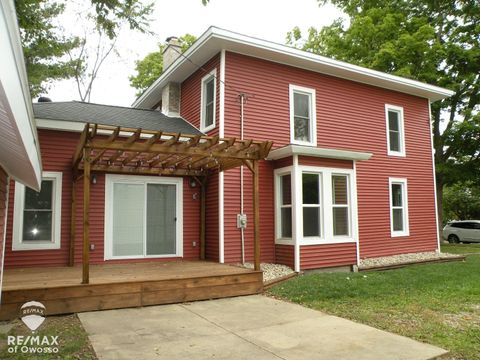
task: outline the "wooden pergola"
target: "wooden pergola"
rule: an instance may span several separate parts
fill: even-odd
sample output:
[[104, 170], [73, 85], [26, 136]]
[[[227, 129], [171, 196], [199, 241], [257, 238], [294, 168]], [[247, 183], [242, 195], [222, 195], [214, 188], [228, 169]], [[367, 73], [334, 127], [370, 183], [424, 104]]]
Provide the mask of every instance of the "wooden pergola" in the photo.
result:
[[254, 256], [255, 270], [260, 270], [259, 198], [259, 178], [258, 161], [264, 159], [268, 154], [272, 145], [272, 141], [238, 140], [234, 138], [221, 138], [217, 136], [193, 135], [143, 130], [141, 129], [92, 124], [87, 123], [82, 133], [73, 158], [73, 174], [71, 224], [70, 265], [73, 265], [75, 236], [76, 183], [83, 176], [83, 268], [82, 283], [89, 284], [89, 273], [90, 227], [89, 218], [91, 173], [96, 172], [141, 175], [176, 176], [192, 176], [201, 186], [201, 204], [200, 247], [201, 259], [205, 259], [205, 214], [206, 178], [213, 171], [223, 171], [244, 165], [251, 171], [253, 178], [254, 238]]

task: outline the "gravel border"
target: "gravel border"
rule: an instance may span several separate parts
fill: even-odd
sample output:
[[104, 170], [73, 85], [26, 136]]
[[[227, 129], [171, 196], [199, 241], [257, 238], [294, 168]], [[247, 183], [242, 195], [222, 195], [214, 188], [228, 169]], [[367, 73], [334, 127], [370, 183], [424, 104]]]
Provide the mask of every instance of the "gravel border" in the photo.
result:
[[426, 252], [403, 254], [391, 256], [384, 257], [370, 258], [360, 260], [359, 269], [363, 269], [375, 267], [380, 267], [396, 265], [407, 264], [418, 262], [446, 259], [462, 258], [463, 256], [456, 254], [434, 252]]
[[[266, 263], [261, 263], [260, 267], [263, 272], [263, 282], [269, 282], [276, 279], [281, 278], [294, 273], [294, 271], [289, 267], [285, 265], [280, 264]], [[250, 263], [242, 264], [237, 265], [243, 267], [250, 269], [254, 269], [254, 264]]]

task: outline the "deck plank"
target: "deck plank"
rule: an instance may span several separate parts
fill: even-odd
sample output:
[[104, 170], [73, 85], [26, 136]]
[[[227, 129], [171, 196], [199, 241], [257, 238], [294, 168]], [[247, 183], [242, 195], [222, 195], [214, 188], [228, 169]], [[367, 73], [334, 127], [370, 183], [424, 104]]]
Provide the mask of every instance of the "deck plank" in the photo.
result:
[[0, 312], [0, 321], [18, 317], [20, 307], [26, 302], [34, 300], [42, 302], [46, 307], [47, 315], [77, 312], [173, 303], [254, 294], [263, 291], [262, 273], [239, 267], [203, 261], [175, 261], [171, 262], [150, 262], [131, 264], [113, 264], [91, 265], [90, 284], [81, 284], [82, 275], [81, 267], [61, 267], [39, 268], [7, 269], [4, 274], [4, 282]]

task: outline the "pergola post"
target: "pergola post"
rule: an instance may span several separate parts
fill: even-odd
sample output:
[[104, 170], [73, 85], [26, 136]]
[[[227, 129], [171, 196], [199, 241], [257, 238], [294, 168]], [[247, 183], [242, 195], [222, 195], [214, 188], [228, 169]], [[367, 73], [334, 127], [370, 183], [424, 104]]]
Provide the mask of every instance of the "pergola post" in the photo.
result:
[[258, 161], [254, 159], [252, 173], [253, 177], [253, 197], [254, 219], [254, 267], [256, 271], [260, 271], [260, 230], [259, 225], [260, 221], [259, 200], [259, 172]]
[[206, 176], [201, 182], [200, 186], [201, 188], [201, 193], [200, 216], [200, 258], [201, 260], [205, 260], [205, 252], [206, 246], [205, 242], [206, 236]]
[[69, 260], [69, 266], [73, 266], [74, 264], [75, 239], [76, 207], [76, 188], [77, 184], [75, 170], [72, 178], [71, 209], [70, 239]]
[[89, 231], [90, 224], [89, 220], [90, 206], [90, 172], [91, 168], [90, 163], [90, 156], [88, 147], [83, 149], [84, 169], [84, 174], [83, 181], [84, 185], [83, 214], [83, 248], [82, 265], [83, 263], [82, 272], [82, 284], [89, 284], [89, 250], [90, 246]]

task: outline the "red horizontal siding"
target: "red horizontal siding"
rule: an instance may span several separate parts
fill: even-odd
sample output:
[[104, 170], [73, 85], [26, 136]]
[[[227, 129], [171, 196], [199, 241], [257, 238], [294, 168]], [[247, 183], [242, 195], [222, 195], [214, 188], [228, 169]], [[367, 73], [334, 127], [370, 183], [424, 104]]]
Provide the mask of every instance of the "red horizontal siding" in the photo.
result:
[[[10, 201], [8, 218], [5, 265], [7, 267], [44, 266], [67, 266], [69, 259], [71, 207], [72, 174], [71, 169], [72, 157], [79, 139], [79, 133], [45, 130], [39, 130], [39, 139], [44, 171], [58, 171], [63, 173], [62, 194], [61, 242], [61, 248], [57, 250], [12, 251], [13, 206], [13, 201]], [[90, 260], [92, 264], [104, 262], [105, 175], [101, 173], [95, 173], [98, 182], [91, 185], [90, 214], [90, 241], [94, 246], [94, 250], [90, 251]], [[184, 193], [183, 216], [184, 226], [183, 233], [184, 239], [183, 243], [184, 259], [194, 260], [199, 258], [199, 214], [200, 204], [198, 188], [190, 188], [186, 177], [183, 185]], [[75, 229], [76, 227], [75, 250], [75, 263], [81, 263], [83, 232], [83, 181], [79, 180], [77, 185]], [[113, 260], [117, 262], [156, 261], [151, 259], [140, 259], [138, 260]], [[14, 199], [14, 181], [11, 182], [10, 198]], [[194, 199], [194, 193], [198, 193]], [[157, 261], [164, 261], [164, 258]], [[192, 242], [196, 242], [195, 247]]]
[[[240, 169], [238, 168], [224, 172], [224, 251], [226, 263], [233, 263], [241, 261], [241, 231], [237, 228], [236, 223], [237, 216], [240, 212]], [[260, 189], [259, 195], [260, 199], [260, 228], [261, 250], [261, 262], [273, 262], [275, 257], [274, 238], [274, 223], [273, 190], [272, 186], [273, 182], [273, 171], [271, 162], [262, 161], [259, 165], [260, 175], [259, 181]], [[246, 261], [253, 261], [254, 252], [253, 233], [254, 227], [252, 174], [245, 166], [244, 171], [244, 212], [247, 216], [247, 227], [244, 232], [245, 244], [245, 255]]]
[[273, 161], [273, 168], [276, 169], [291, 166], [293, 165], [293, 157], [289, 156], [291, 157], [288, 157], [280, 159]]
[[325, 167], [336, 168], [349, 169], [353, 169], [353, 161], [347, 160], [335, 159], [327, 158], [323, 158], [304, 156], [299, 156], [298, 161], [300, 165], [310, 166]]
[[356, 264], [356, 243], [345, 243], [341, 244], [334, 244], [316, 245], [300, 246], [300, 266], [301, 270], [318, 269], [316, 268], [333, 267], [344, 266]]
[[[290, 143], [289, 83], [316, 89], [317, 137], [318, 147], [369, 152], [374, 155], [370, 160], [356, 162], [360, 245], [361, 257], [385, 256], [408, 252], [432, 251], [437, 247], [433, 179], [433, 168], [431, 153], [428, 100], [414, 96], [284, 65], [227, 51], [225, 80], [228, 85], [225, 90], [225, 135], [238, 137], [240, 130], [240, 108], [237, 93], [242, 92], [250, 95], [244, 107], [244, 137], [274, 141], [274, 147], [281, 147]], [[408, 179], [408, 194], [410, 221], [410, 236], [392, 238], [390, 232], [388, 177], [403, 177]], [[403, 158], [387, 156], [385, 103], [404, 107], [406, 148], [407, 156]], [[270, 191], [273, 186], [273, 182], [268, 186], [260, 191]], [[228, 189], [236, 194], [236, 188]]]
[[195, 72], [184, 81], [181, 83], [181, 100], [180, 115], [185, 119], [198, 128], [200, 128], [201, 96], [201, 81], [203, 77], [214, 69], [216, 69], [217, 74], [216, 87], [216, 127], [208, 132], [208, 135], [218, 135], [219, 131], [219, 120], [220, 98], [220, 88], [219, 77], [220, 71], [219, 67], [220, 61], [220, 55], [218, 54], [202, 65], [201, 69]]
[[286, 265], [294, 269], [295, 256], [294, 255], [294, 246], [292, 245], [281, 245], [277, 244], [276, 246], [275, 244], [275, 261], [276, 263]]
[[218, 188], [219, 180], [219, 176], [217, 172], [208, 177], [206, 192], [206, 238], [205, 242], [206, 248], [206, 257], [208, 260], [219, 261], [219, 186]]

